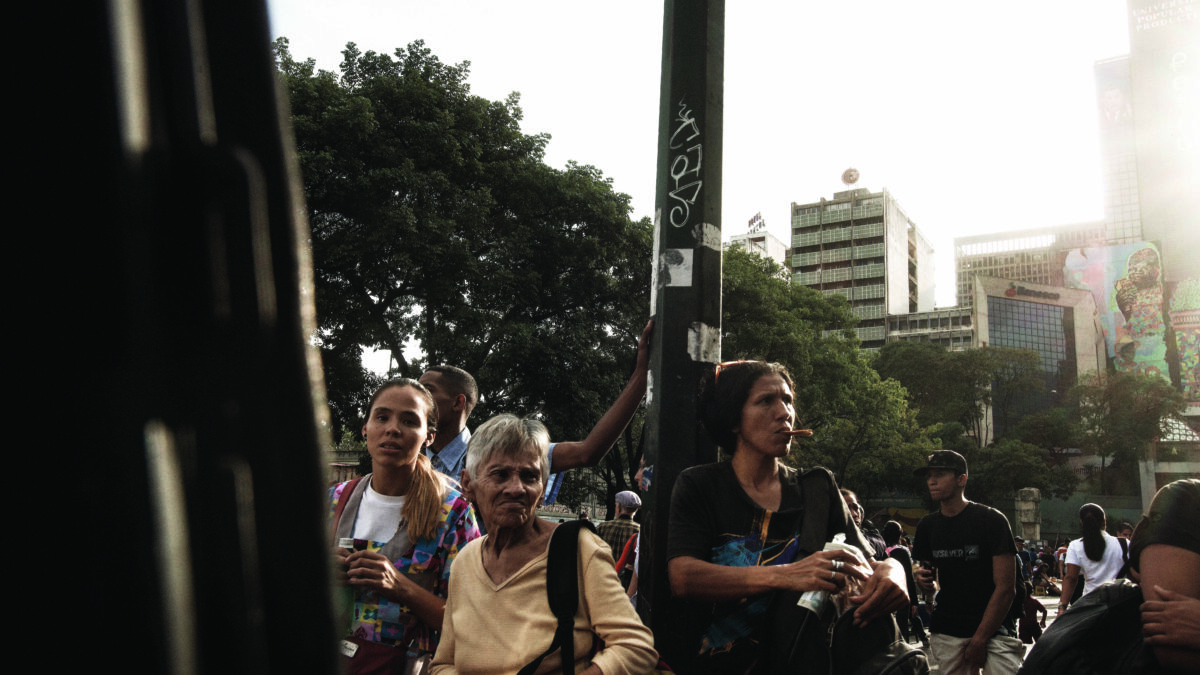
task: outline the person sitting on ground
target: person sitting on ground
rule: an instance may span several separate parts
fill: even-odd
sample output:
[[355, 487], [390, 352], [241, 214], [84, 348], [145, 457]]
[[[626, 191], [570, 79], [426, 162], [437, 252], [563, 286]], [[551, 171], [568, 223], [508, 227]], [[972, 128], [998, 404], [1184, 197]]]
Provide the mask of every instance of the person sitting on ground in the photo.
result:
[[[548, 435], [540, 421], [499, 414], [479, 427], [468, 445], [463, 489], [486, 523], [488, 534], [465, 547], [458, 556], [451, 579], [441, 638], [431, 669], [434, 675], [456, 673], [512, 675], [532, 663], [553, 643], [558, 621], [547, 602], [549, 545], [558, 526], [536, 516], [549, 474]], [[577, 561], [573, 561], [579, 598], [571, 644], [573, 664], [570, 672], [592, 675], [645, 675], [658, 661], [651, 632], [641, 622], [620, 585], [608, 545], [584, 526], [578, 533]], [[563, 672], [562, 649], [554, 649], [532, 671], [538, 675]]]
[[1039, 564], [1033, 568], [1032, 583], [1035, 587], [1044, 589], [1046, 594], [1057, 597], [1061, 595], [1061, 590], [1046, 573], [1048, 567], [1044, 564]]

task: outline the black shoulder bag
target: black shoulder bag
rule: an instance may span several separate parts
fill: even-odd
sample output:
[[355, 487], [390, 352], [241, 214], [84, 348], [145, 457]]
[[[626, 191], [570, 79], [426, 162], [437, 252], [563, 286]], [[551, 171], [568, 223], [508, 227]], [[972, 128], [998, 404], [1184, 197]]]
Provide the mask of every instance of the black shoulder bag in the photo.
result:
[[[893, 615], [880, 616], [862, 628], [853, 626], [853, 610], [848, 610], [834, 621], [828, 616], [818, 617], [797, 604], [801, 592], [786, 592], [778, 595], [771, 611], [773, 629], [768, 637], [774, 644], [770, 672], [779, 674], [825, 672], [838, 675], [922, 675], [930, 672], [926, 654], [903, 641]], [[829, 518], [830, 495], [836, 493], [836, 484], [828, 470], [817, 468], [806, 472], [800, 477], [805, 509], [798, 540], [801, 550], [820, 551], [831, 535], [825, 531]]]
[[559, 525], [552, 535], [547, 558], [547, 594], [550, 608], [558, 621], [554, 637], [548, 649], [520, 670], [518, 675], [533, 675], [546, 657], [557, 649], [561, 650], [564, 675], [574, 673], [574, 616], [578, 608], [578, 585], [577, 581], [579, 532], [582, 527], [595, 532], [595, 527], [590, 521], [574, 520]]

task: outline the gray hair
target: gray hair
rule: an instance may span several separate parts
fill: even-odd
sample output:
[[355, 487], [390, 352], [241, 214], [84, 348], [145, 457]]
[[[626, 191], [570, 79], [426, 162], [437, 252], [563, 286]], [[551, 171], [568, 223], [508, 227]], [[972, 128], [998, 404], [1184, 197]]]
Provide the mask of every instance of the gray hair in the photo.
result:
[[513, 456], [533, 450], [538, 453], [543, 489], [547, 485], [550, 472], [549, 447], [549, 435], [542, 422], [529, 418], [519, 418], [511, 414], [500, 414], [488, 420], [473, 433], [468, 444], [466, 459], [466, 470], [472, 481], [478, 479], [477, 471], [490, 462], [495, 455]]

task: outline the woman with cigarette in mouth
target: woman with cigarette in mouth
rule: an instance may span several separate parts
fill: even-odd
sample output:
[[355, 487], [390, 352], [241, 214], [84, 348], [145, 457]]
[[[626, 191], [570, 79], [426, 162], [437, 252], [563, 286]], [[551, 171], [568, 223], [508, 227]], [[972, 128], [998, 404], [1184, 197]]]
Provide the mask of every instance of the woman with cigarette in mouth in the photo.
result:
[[[702, 385], [698, 413], [709, 436], [733, 458], [719, 463], [692, 467], [678, 476], [672, 496], [667, 552], [670, 587], [675, 597], [695, 601], [697, 621], [687, 632], [694, 640], [692, 669], [667, 658], [678, 671], [724, 673], [770, 672], [773, 653], [800, 628], [780, 624], [773, 604], [790, 597], [792, 607], [802, 591], [825, 591], [834, 596], [849, 589], [847, 602], [857, 606], [854, 622], [860, 625], [908, 605], [904, 573], [896, 561], [870, 562], [871, 550], [852, 520], [829, 470], [818, 468], [802, 473], [781, 463], [794, 437], [811, 437], [811, 430], [797, 429], [793, 382], [787, 370], [779, 364], [749, 361], [722, 363]], [[855, 550], [821, 550], [839, 532]]]

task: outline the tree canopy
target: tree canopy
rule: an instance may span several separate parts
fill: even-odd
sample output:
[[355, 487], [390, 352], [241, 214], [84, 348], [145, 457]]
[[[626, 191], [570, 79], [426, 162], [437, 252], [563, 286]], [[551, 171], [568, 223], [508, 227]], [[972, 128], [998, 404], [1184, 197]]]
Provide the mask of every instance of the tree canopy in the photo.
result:
[[1138, 462], [1146, 458], [1152, 441], [1160, 437], [1164, 420], [1181, 414], [1185, 407], [1184, 396], [1160, 376], [1134, 372], [1114, 372], [1101, 377], [1095, 374], [1084, 378], [1070, 391], [1070, 410], [1076, 425], [1077, 440], [1082, 450], [1101, 457], [1100, 491], [1105, 494], [1138, 494]]
[[[1034, 486], [1048, 496], [1067, 498], [1077, 485], [1077, 478], [1066, 462], [1066, 450], [1074, 445], [1074, 429], [1067, 423], [1065, 411], [1044, 410], [1030, 413], [1028, 402], [1046, 387], [1036, 351], [998, 347], [984, 347], [951, 352], [942, 346], [923, 342], [890, 342], [882, 348], [873, 363], [880, 376], [903, 385], [921, 426], [928, 427], [941, 447], [957, 451], [967, 458], [971, 476], [968, 493], [972, 499], [996, 505], [1013, 496], [1018, 489]], [[981, 447], [980, 440], [993, 437], [989, 417], [995, 420], [996, 437]]]
[[[637, 338], [647, 316], [652, 229], [648, 219], [631, 220], [629, 196], [616, 192], [596, 167], [572, 163], [559, 170], [543, 163], [548, 135], [522, 133], [518, 94], [496, 102], [470, 94], [468, 63], [444, 64], [420, 40], [387, 55], [346, 46], [339, 74], [316, 70], [313, 60], [295, 61], [282, 37], [274, 45], [279, 72], [289, 97], [311, 229], [319, 342], [335, 429], [354, 425], [374, 381], [360, 363], [365, 349], [388, 349], [396, 361], [392, 375], [417, 377], [426, 365], [449, 362], [474, 374], [482, 396], [471, 421], [475, 424], [498, 411], [540, 415], [556, 439], [582, 438], [619, 392], [633, 366]], [[411, 361], [404, 354], [423, 354]]]

